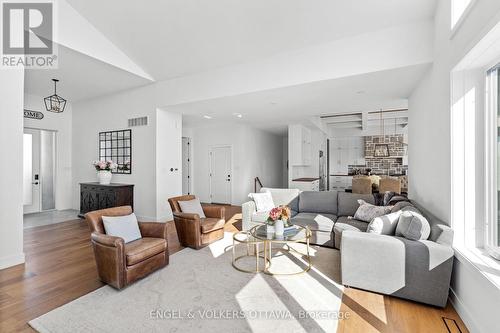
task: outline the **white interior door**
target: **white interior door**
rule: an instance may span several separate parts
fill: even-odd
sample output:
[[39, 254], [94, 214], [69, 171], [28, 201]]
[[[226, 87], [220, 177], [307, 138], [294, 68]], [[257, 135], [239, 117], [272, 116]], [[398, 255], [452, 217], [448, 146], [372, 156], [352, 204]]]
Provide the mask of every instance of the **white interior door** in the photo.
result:
[[231, 185], [232, 177], [231, 154], [231, 146], [222, 146], [220, 147], [212, 147], [210, 153], [210, 162], [211, 166], [210, 171], [210, 179], [211, 201], [212, 203], [231, 204]]
[[24, 214], [31, 213], [40, 212], [41, 205], [40, 176], [40, 130], [24, 129], [23, 146], [23, 200], [24, 208], [23, 210]]
[[184, 196], [190, 194], [191, 182], [190, 167], [191, 145], [190, 138], [184, 137], [182, 139], [182, 192]]

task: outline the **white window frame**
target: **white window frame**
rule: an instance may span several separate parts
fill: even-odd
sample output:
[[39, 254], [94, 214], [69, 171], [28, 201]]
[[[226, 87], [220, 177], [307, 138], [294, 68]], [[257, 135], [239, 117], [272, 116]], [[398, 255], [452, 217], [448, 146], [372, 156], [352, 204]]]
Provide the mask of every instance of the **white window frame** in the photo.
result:
[[490, 255], [497, 257], [496, 253], [500, 254], [500, 249], [498, 241], [498, 191], [500, 187], [498, 183], [498, 142], [498, 121], [499, 117], [498, 112], [498, 85], [500, 64], [487, 71], [486, 96], [485, 135], [485, 172], [486, 176], [485, 181], [486, 200], [485, 243], [485, 248]]

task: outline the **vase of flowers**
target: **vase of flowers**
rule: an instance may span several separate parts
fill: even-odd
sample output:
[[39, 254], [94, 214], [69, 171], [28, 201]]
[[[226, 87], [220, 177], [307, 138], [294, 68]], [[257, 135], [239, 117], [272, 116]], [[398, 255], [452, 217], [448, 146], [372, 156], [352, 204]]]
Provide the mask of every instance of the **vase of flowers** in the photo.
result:
[[280, 206], [274, 208], [269, 212], [269, 216], [267, 220], [267, 228], [266, 226], [268, 232], [273, 232], [277, 235], [283, 235], [284, 231], [284, 228], [289, 226], [289, 222], [291, 214], [289, 206]]
[[108, 161], [95, 161], [92, 163], [97, 172], [98, 179], [100, 184], [103, 185], [107, 185], [111, 183], [112, 173], [113, 170], [116, 170], [117, 166], [117, 164], [110, 160]]

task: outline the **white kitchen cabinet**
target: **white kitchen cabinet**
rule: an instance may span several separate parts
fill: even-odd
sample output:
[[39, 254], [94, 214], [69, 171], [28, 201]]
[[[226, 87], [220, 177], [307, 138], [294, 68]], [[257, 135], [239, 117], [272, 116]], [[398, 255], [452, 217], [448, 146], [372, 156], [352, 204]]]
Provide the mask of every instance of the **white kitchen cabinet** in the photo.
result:
[[290, 154], [289, 158], [291, 166], [306, 166], [311, 164], [312, 155], [311, 138], [311, 130], [308, 128], [301, 125], [289, 125], [290, 149]]
[[319, 180], [314, 180], [312, 181], [292, 181], [291, 184], [291, 188], [295, 188], [300, 190], [303, 191], [319, 191]]
[[348, 165], [365, 165], [364, 148], [364, 137], [349, 137], [347, 138], [335, 138], [330, 141], [330, 174], [348, 174]]
[[330, 179], [330, 190], [343, 191], [347, 188], [352, 187], [352, 176], [347, 176], [341, 175], [343, 176], [331, 176]]

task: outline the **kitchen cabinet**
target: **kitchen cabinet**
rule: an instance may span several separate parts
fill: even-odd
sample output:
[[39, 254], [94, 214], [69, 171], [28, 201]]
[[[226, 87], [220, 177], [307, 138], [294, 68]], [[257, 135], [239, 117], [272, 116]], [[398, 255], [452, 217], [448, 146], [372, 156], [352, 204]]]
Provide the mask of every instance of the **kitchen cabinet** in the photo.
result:
[[330, 141], [330, 173], [337, 174], [348, 174], [348, 165], [365, 165], [364, 150], [364, 137], [349, 137], [345, 138], [335, 138]]
[[348, 188], [352, 186], [352, 182], [353, 176], [341, 175], [337, 176], [330, 176], [330, 190], [343, 191]]
[[291, 146], [289, 159], [291, 166], [306, 166], [311, 165], [312, 156], [311, 137], [311, 130], [308, 128], [301, 125], [289, 125], [289, 134]]
[[302, 191], [319, 191], [319, 179], [309, 180], [303, 180], [295, 179], [297, 180], [292, 180], [291, 185], [290, 187], [293, 188], [298, 189]]

